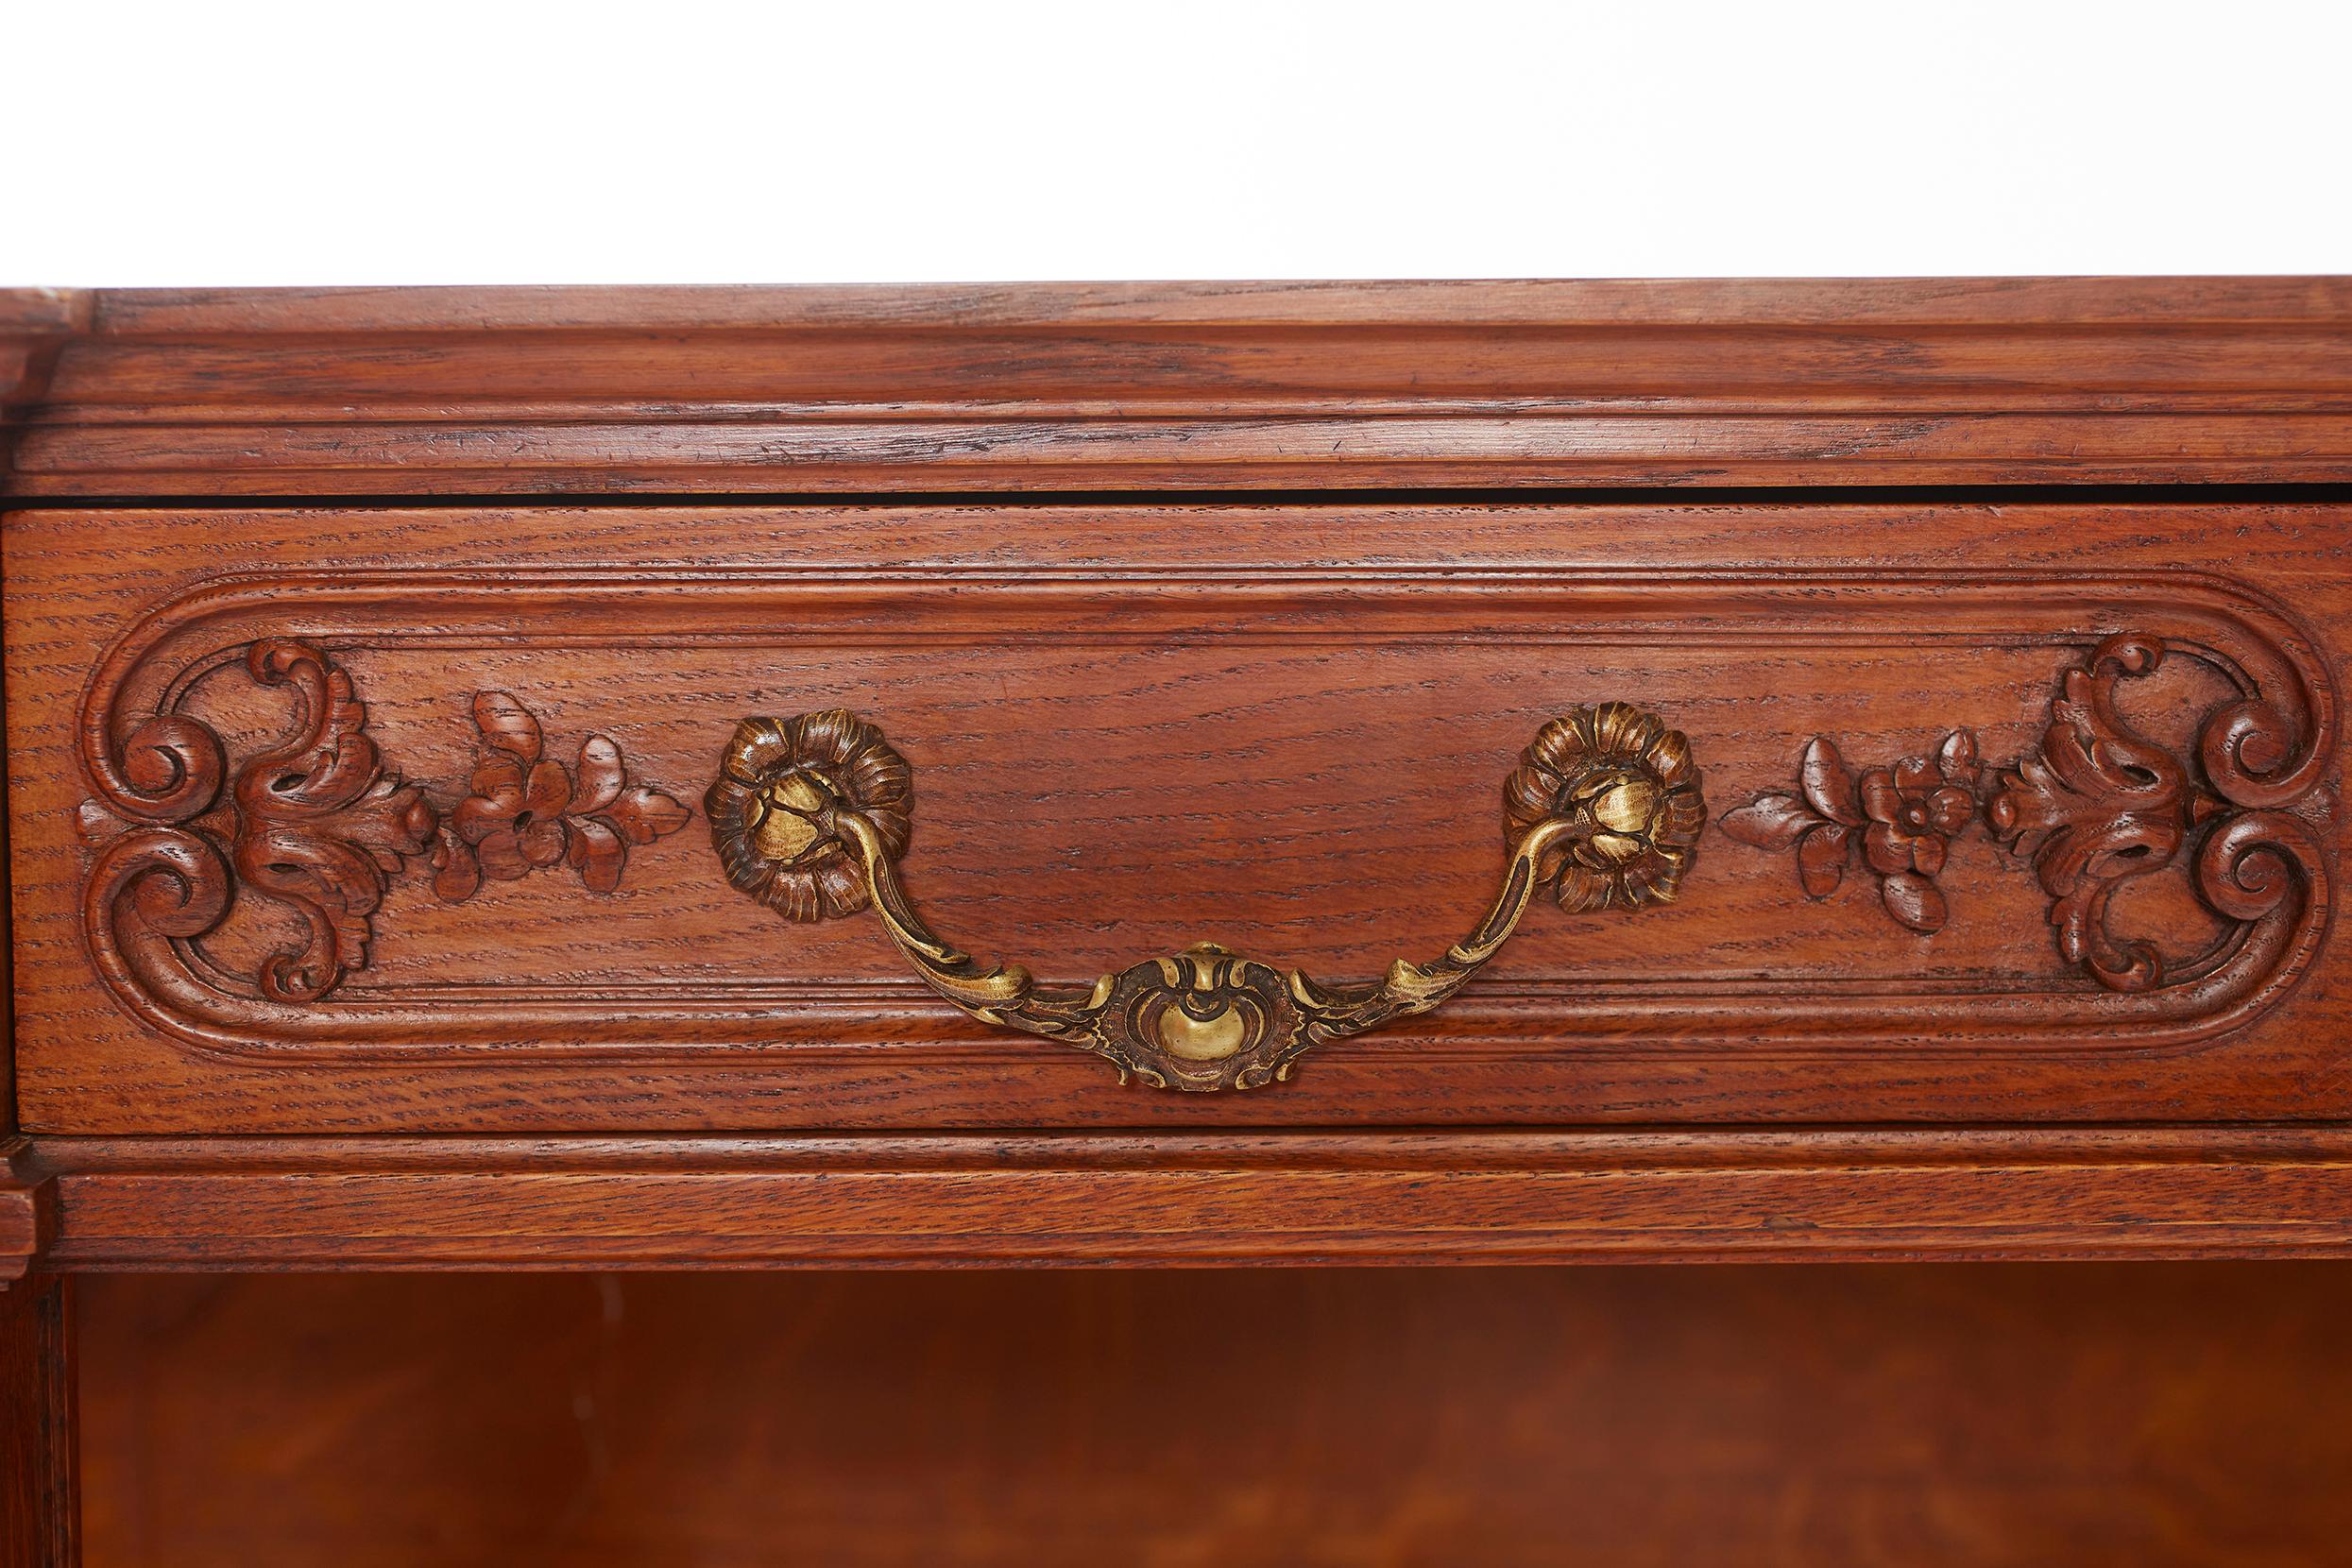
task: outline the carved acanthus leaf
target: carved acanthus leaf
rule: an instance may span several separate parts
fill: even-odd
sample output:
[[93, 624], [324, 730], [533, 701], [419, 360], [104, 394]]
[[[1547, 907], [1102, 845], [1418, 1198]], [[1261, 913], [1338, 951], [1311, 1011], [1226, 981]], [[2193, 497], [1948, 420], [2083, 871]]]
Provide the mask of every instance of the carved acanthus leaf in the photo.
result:
[[88, 910], [93, 928], [113, 934], [107, 952], [159, 963], [154, 938], [194, 942], [213, 930], [241, 892], [291, 910], [304, 928], [295, 944], [263, 957], [249, 980], [262, 997], [280, 1002], [315, 1002], [368, 963], [375, 919], [392, 884], [417, 860], [431, 865], [435, 895], [452, 902], [472, 895], [485, 873], [518, 876], [567, 861], [594, 892], [618, 888], [630, 846], [649, 844], [684, 825], [688, 809], [662, 792], [630, 781], [622, 751], [608, 736], [590, 737], [574, 770], [542, 756], [539, 724], [521, 703], [503, 691], [477, 694], [472, 707], [486, 755], [447, 815], [420, 786], [383, 765], [350, 673], [316, 647], [294, 639], [269, 639], [247, 646], [243, 667], [255, 683], [290, 691], [295, 708], [289, 736], [244, 759], [229, 793], [234, 819], [221, 843], [208, 818], [228, 763], [221, 739], [197, 717], [167, 708], [136, 723], [119, 746], [93, 743], [83, 753], [96, 798], [83, 806], [77, 827], [95, 854]]
[[2207, 715], [2192, 760], [2134, 731], [2115, 706], [2118, 683], [2156, 672], [2166, 654], [2156, 638], [2118, 634], [2061, 676], [2038, 746], [1995, 773], [1986, 789], [1973, 732], [1954, 729], [1935, 753], [1851, 777], [1833, 741], [1816, 737], [1798, 763], [1799, 793], [1764, 793], [1721, 819], [1727, 835], [1768, 851], [1795, 850], [1800, 885], [1816, 899], [1835, 890], [1857, 839], [1890, 914], [1916, 932], [1939, 930], [1950, 912], [1936, 880], [1952, 840], [1980, 817], [1996, 842], [2033, 861], [2061, 956], [2114, 991], [2143, 992], [2208, 970], [2221, 947], [2170, 964], [2153, 940], [2118, 936], [2109, 926], [2110, 904], [2124, 883], [2172, 867], [2197, 833], [2207, 834], [2190, 882], [2209, 909], [2243, 927], [2285, 913], [2294, 893], [2320, 898], [2321, 867], [2308, 827], [2273, 810], [2316, 779], [2319, 753], [2312, 731], [2258, 691]]
[[2105, 921], [2109, 901], [2122, 883], [2171, 865], [2197, 814], [2196, 795], [2186, 767], [2170, 751], [2136, 734], [2115, 711], [2116, 682], [2153, 672], [2163, 661], [2163, 646], [2153, 639], [2117, 636], [2102, 643], [2082, 668], [2067, 672], [2038, 750], [2003, 771], [1986, 812], [1990, 832], [2004, 845], [2034, 860], [2038, 881], [2053, 900], [2050, 912], [2061, 954], [2116, 990], [2141, 991], [2161, 982], [2163, 961], [2152, 943], [2114, 937]]
[[264, 996], [281, 1001], [314, 1001], [366, 962], [372, 917], [405, 859], [419, 853], [437, 818], [419, 788], [383, 769], [349, 673], [306, 643], [272, 639], [251, 645], [246, 666], [257, 683], [292, 689], [298, 700], [294, 738], [255, 755], [239, 769], [232, 793], [238, 819], [230, 861], [241, 885], [294, 907], [310, 928], [299, 946], [273, 953], [262, 965], [257, 979]]

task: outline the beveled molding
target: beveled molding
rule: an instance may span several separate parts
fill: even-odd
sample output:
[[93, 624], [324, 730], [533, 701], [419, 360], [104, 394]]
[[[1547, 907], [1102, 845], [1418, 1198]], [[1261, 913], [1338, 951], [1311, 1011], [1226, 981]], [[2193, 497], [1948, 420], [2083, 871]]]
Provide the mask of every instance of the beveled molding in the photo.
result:
[[35, 1168], [29, 1140], [16, 1135], [0, 1135], [0, 1290], [26, 1273], [32, 1260], [43, 1254], [54, 1241], [56, 1229], [55, 1184], [45, 1172]]
[[0, 290], [0, 480], [5, 480], [10, 469], [14, 442], [24, 421], [45, 396], [63, 345], [90, 329], [95, 298], [81, 290]]
[[19, 496], [329, 495], [1483, 486], [2322, 482], [2352, 480], [2352, 280], [2324, 277], [961, 285], [775, 288], [0, 291], [0, 418], [21, 427], [7, 488]]
[[39, 1264], [56, 1270], [588, 1269], [1656, 1262], [2352, 1256], [2352, 1133], [2339, 1127], [2139, 1128], [1264, 1133], [470, 1138], [38, 1138], [18, 1163], [55, 1195], [56, 1219]]
[[[922, 635], [942, 646], [1005, 636], [1075, 642], [1185, 630], [1271, 641], [1411, 644], [1462, 634], [1462, 615], [1549, 641], [1698, 639], [1739, 654], [1798, 634], [1932, 659], [1938, 645], [1975, 639], [2050, 651], [2051, 726], [2040, 753], [1998, 773], [1981, 806], [1993, 832], [2034, 860], [2061, 954], [2097, 982], [1954, 993], [1827, 995], [1804, 979], [1709, 981], [1704, 1007], [1594, 981], [1480, 1021], [1428, 1048], [1455, 1060], [1575, 1042], [1584, 1058], [1730, 1050], [1792, 1058], [1856, 1043], [1919, 1060], [2003, 1047], [2071, 1054], [2185, 1048], [2245, 1024], [2285, 996], [2309, 965], [2327, 929], [2329, 865], [2303, 811], [2326, 810], [2338, 712], [2330, 670], [2286, 612], [2229, 579], [2198, 574], [1777, 570], [1739, 573], [1639, 570], [1483, 573], [1472, 611], [1440, 609], [1410, 573], [1107, 576], [1090, 571], [817, 573], [749, 570], [692, 580], [622, 568], [440, 572], [275, 572], [213, 580], [141, 619], [94, 670], [78, 716], [82, 771], [94, 796], [83, 921], [93, 963], [116, 999], [145, 1025], [202, 1053], [265, 1062], [483, 1061], [482, 1048], [528, 1040], [533, 1060], [723, 1061], [784, 1048], [813, 1057], [873, 1044], [912, 1064], [928, 1049], [892, 1034], [900, 1016], [928, 1017], [918, 986], [841, 1006], [823, 985], [639, 998], [595, 987], [570, 997], [409, 988], [391, 1000], [346, 992], [385, 881], [427, 854], [439, 897], [464, 896], [461, 856], [521, 827], [517, 811], [549, 765], [522, 697], [476, 694], [485, 754], [465, 804], [435, 809], [377, 757], [335, 648], [468, 646], [521, 625], [595, 629], [534, 637], [541, 649], [589, 635], [602, 646], [791, 646], [911, 634], [899, 606], [929, 593]], [[217, 738], [177, 705], [199, 674], [242, 662], [252, 680], [291, 682], [305, 697], [293, 737], [237, 767], [233, 829], [204, 828], [230, 774]], [[2153, 756], [2105, 705], [2113, 685], [2151, 667], [2166, 652], [2206, 665], [2238, 694], [2203, 717], [2197, 757]], [[2108, 930], [2106, 895], [2121, 880], [2168, 868], [2195, 834], [2194, 891], [2227, 924], [2220, 940], [2167, 968], [2143, 963], [2148, 933]], [[202, 963], [194, 946], [241, 887], [296, 904], [313, 933], [303, 949], [239, 978]], [[1862, 800], [1832, 796], [1810, 751], [1805, 801], [1877, 853]], [[588, 838], [547, 830], [536, 850], [498, 848], [514, 875], [564, 855], [589, 878]], [[599, 757], [598, 810], [625, 763], [592, 736], [580, 755]], [[1748, 842], [1816, 840], [1829, 828], [1790, 818]], [[712, 711], [714, 745], [736, 723], [730, 706]], [[1886, 783], [1890, 813], [1904, 806], [1908, 774]], [[1912, 877], [1931, 826], [1904, 838]], [[1641, 1037], [1654, 1014], [1673, 1024], [1669, 1042]]]

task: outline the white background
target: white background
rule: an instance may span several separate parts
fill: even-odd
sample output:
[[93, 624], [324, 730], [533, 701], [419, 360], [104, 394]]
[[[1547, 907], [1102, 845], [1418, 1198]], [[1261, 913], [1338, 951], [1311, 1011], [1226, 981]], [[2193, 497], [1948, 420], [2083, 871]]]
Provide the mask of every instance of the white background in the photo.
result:
[[2352, 271], [2352, 6], [2216, 0], [2203, 6], [2025, 4], [141, 4], [0, 0], [9, 145], [0, 159], [0, 284], [100, 285], [2139, 272]]

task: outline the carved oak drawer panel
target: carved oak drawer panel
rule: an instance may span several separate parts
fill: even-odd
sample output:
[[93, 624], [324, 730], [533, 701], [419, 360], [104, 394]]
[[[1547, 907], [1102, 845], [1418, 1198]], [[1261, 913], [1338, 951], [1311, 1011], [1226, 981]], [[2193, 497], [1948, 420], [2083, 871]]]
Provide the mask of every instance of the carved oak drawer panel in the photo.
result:
[[23, 511], [8, 518], [7, 661], [20, 1108], [33, 1132], [633, 1131], [858, 1127], [2317, 1119], [2347, 1114], [2345, 963], [2328, 934], [2341, 827], [2338, 680], [2352, 603], [2338, 589], [2352, 520], [2326, 505], [920, 504], [673, 508]]

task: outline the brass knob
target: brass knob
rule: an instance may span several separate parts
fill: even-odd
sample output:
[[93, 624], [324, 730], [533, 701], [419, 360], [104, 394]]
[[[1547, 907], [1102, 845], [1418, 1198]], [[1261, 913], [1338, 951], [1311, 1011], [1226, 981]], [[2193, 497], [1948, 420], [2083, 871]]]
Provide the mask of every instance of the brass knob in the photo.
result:
[[1545, 887], [1570, 913], [1671, 902], [1707, 817], [1687, 738], [1651, 714], [1621, 702], [1570, 711], [1543, 725], [1503, 787], [1508, 858], [1497, 894], [1470, 934], [1430, 963], [1395, 963], [1381, 980], [1329, 984], [1203, 943], [1099, 977], [1090, 985], [1039, 983], [1020, 965], [985, 965], [940, 940], [913, 911], [895, 871], [912, 827], [912, 768], [873, 725], [845, 710], [741, 721], [705, 801], [713, 842], [730, 883], [794, 922], [846, 916], [872, 907], [892, 940], [933, 991], [977, 1020], [1061, 1041], [1106, 1058], [1126, 1081], [1193, 1092], [1253, 1087], [1286, 1079], [1307, 1048], [1433, 1009], [1458, 990], [1512, 934], [1536, 891]]

